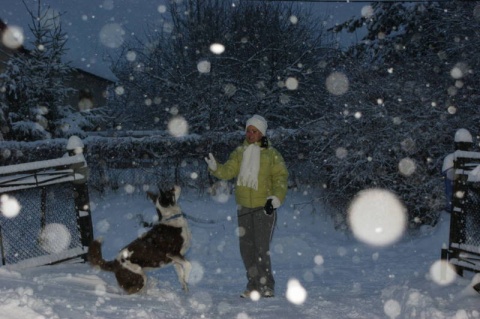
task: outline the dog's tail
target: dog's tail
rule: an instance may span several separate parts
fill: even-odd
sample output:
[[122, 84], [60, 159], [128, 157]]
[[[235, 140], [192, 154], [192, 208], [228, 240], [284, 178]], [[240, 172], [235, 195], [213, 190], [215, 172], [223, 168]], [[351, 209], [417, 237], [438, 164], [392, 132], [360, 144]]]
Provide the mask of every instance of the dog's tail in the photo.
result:
[[92, 266], [96, 266], [105, 271], [107, 271], [114, 272], [119, 266], [119, 264], [117, 260], [109, 261], [104, 260], [102, 254], [101, 248], [102, 242], [102, 241], [98, 239], [93, 241], [92, 241], [89, 247], [88, 254], [88, 260]]

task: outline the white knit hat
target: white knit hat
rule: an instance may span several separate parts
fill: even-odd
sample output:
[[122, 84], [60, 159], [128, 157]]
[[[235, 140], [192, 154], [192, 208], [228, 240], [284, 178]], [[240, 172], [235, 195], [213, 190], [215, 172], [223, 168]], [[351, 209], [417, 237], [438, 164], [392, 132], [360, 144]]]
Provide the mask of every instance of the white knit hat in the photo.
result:
[[268, 128], [267, 122], [264, 117], [263, 117], [259, 115], [255, 115], [246, 121], [246, 129], [251, 125], [255, 127], [265, 136], [266, 134], [267, 126]]

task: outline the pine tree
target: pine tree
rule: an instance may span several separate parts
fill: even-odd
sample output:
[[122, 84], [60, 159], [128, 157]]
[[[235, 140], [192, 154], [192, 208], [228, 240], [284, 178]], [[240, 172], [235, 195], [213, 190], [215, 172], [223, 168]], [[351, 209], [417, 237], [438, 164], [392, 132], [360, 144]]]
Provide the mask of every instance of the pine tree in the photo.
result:
[[65, 104], [67, 96], [73, 89], [66, 86], [72, 70], [68, 63], [61, 61], [66, 52], [67, 35], [62, 30], [60, 19], [62, 15], [51, 10], [43, 10], [39, 0], [36, 14], [26, 6], [32, 22], [29, 26], [30, 30], [33, 35], [32, 50], [14, 53], [6, 64], [6, 70], [1, 76], [6, 89], [8, 109], [6, 112], [11, 131], [10, 137], [19, 140], [35, 140], [56, 137], [65, 135], [65, 128], [62, 120], [72, 114], [73, 110], [71, 106]]

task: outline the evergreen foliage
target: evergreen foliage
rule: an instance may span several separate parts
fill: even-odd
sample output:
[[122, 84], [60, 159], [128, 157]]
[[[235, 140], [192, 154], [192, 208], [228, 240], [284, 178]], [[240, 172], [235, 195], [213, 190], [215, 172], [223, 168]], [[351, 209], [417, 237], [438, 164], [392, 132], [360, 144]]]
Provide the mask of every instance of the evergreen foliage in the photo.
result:
[[475, 14], [475, 3], [462, 1], [430, 2], [411, 4], [400, 2], [377, 2], [371, 4], [372, 14], [337, 27], [335, 32], [347, 28], [351, 31], [364, 26], [368, 31], [362, 43], [350, 49], [345, 60], [345, 69], [352, 86], [348, 93], [338, 98], [328, 116], [330, 145], [325, 160], [326, 169], [322, 170], [327, 189], [324, 193], [326, 200], [341, 211], [339, 220], [344, 222], [346, 207], [344, 199], [351, 198], [361, 189], [373, 187], [386, 188], [397, 194], [407, 206], [411, 225], [435, 224], [438, 219], [437, 213], [445, 207], [441, 167], [444, 156], [453, 151], [453, 137], [457, 129], [464, 127], [477, 133], [480, 119], [478, 77], [479, 60], [476, 52], [480, 41], [477, 30], [480, 26], [480, 19]]
[[35, 140], [66, 136], [70, 128], [64, 120], [69, 118], [75, 112], [70, 105], [65, 105], [67, 95], [74, 90], [65, 84], [70, 76], [72, 69], [68, 63], [61, 61], [66, 52], [67, 35], [62, 30], [60, 19], [61, 15], [51, 10], [42, 10], [40, 0], [35, 13], [26, 6], [31, 18], [30, 30], [33, 36], [32, 50], [13, 53], [11, 57], [6, 64], [6, 70], [0, 76], [5, 86], [6, 99], [4, 111], [10, 130], [6, 135], [7, 139], [26, 140]]

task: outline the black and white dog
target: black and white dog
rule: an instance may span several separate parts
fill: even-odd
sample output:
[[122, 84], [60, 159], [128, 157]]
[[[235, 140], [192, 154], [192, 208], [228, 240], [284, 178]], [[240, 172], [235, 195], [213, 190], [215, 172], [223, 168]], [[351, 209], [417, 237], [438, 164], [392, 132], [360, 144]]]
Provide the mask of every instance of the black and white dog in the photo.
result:
[[177, 202], [180, 194], [180, 187], [176, 186], [170, 190], [156, 194], [147, 192], [148, 196], [155, 204], [159, 220], [151, 229], [122, 249], [118, 254], [115, 260], [107, 261], [103, 259], [101, 249], [101, 240], [94, 240], [89, 246], [88, 259], [91, 265], [98, 267], [103, 270], [114, 272], [119, 286], [123, 288], [126, 293], [131, 294], [139, 292], [146, 284], [147, 278], [144, 271], [162, 267], [169, 264], [173, 264], [183, 289], [188, 292], [187, 282], [191, 269], [191, 263], [184, 257], [190, 245], [191, 235], [187, 223]]

